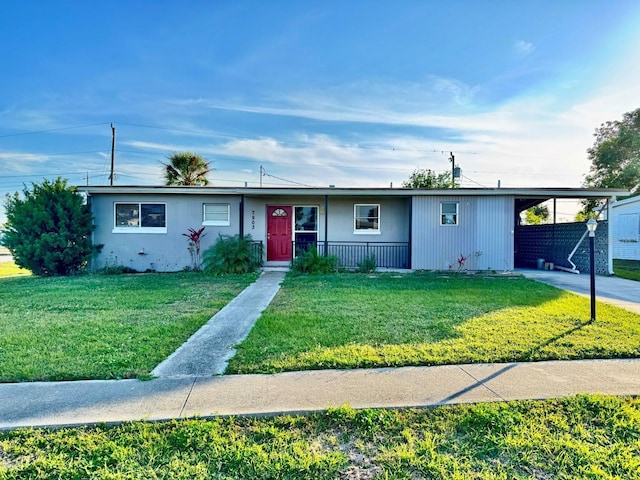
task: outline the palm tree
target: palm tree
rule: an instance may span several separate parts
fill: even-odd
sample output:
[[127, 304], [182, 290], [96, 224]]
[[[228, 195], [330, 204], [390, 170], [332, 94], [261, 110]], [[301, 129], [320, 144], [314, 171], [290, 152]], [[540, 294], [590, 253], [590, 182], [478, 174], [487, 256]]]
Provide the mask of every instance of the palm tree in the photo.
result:
[[209, 181], [207, 175], [213, 170], [210, 165], [210, 162], [204, 159], [201, 155], [190, 152], [176, 152], [168, 156], [168, 163], [163, 163], [164, 169], [164, 179], [166, 185], [181, 185], [185, 186], [200, 185], [208, 185]]

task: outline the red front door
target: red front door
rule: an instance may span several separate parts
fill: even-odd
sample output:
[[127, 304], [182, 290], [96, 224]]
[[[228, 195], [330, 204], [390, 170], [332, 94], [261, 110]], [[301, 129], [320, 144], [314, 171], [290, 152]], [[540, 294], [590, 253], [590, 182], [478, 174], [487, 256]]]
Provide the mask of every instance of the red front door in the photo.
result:
[[267, 206], [267, 261], [290, 261], [292, 258], [292, 206]]

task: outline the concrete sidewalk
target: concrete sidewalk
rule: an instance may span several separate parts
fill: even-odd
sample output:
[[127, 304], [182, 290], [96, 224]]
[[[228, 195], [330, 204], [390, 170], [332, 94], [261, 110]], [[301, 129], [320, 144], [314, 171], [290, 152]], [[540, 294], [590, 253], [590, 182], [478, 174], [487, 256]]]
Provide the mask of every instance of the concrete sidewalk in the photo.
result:
[[[640, 282], [635, 281], [612, 276], [603, 276], [597, 275], [595, 279], [596, 289], [596, 300], [612, 304], [635, 312], [640, 314]], [[553, 271], [526, 269], [516, 269], [513, 273], [519, 273], [526, 277], [552, 285], [556, 287], [586, 296], [590, 296], [590, 278], [589, 274], [576, 274], [559, 271]]]
[[59, 426], [140, 420], [160, 420], [198, 416], [294, 413], [324, 410], [328, 407], [348, 404], [354, 408], [374, 407], [378, 408], [425, 407], [447, 404], [562, 397], [579, 393], [602, 393], [618, 395], [640, 395], [640, 359], [627, 360], [598, 360], [584, 361], [463, 365], [451, 366], [294, 372], [271, 375], [247, 375], [208, 377], [166, 377], [153, 380], [91, 381], [10, 384], [0, 385], [0, 430], [26, 426]]

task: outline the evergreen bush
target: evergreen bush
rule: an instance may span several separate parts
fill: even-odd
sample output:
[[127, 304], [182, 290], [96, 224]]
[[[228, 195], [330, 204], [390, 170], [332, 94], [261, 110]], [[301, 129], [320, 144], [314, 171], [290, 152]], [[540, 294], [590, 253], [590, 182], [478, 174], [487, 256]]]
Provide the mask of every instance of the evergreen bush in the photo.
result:
[[25, 186], [22, 197], [17, 191], [14, 195], [7, 195], [5, 204], [7, 221], [4, 227], [3, 244], [10, 250], [16, 264], [31, 271], [34, 275], [45, 276], [68, 275], [80, 272], [86, 267], [92, 255], [102, 247], [92, 245], [91, 233], [94, 229], [90, 208], [74, 187], [67, 186], [67, 181], [57, 177], [54, 181], [43, 180], [40, 184], [33, 183], [31, 191]]

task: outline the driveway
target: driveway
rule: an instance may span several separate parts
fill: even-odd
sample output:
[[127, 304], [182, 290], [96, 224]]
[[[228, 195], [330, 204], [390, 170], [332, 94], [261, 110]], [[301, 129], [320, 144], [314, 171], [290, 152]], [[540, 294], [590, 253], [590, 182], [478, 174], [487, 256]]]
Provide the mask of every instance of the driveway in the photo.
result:
[[[597, 275], [595, 280], [596, 288], [596, 300], [606, 302], [635, 312], [640, 314], [640, 282], [620, 278], [613, 276], [603, 276]], [[571, 292], [586, 296], [590, 296], [590, 274], [576, 274], [559, 271], [553, 271], [526, 269], [516, 269], [514, 273], [519, 273], [528, 278], [543, 282]]]

